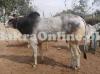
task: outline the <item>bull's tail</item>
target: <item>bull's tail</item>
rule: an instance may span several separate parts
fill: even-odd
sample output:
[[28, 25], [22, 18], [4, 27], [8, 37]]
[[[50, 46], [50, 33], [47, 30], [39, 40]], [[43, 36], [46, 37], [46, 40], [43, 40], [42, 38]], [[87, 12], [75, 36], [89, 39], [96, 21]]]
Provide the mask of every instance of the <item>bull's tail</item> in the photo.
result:
[[87, 59], [87, 56], [85, 50], [83, 53], [84, 59]]
[[84, 44], [84, 48], [83, 53], [84, 59], [87, 59], [86, 51], [87, 47], [86, 49], [87, 41], [86, 43], [87, 39], [87, 36], [86, 38], [87, 33], [86, 28], [86, 23], [83, 19], [85, 26], [85, 37]]

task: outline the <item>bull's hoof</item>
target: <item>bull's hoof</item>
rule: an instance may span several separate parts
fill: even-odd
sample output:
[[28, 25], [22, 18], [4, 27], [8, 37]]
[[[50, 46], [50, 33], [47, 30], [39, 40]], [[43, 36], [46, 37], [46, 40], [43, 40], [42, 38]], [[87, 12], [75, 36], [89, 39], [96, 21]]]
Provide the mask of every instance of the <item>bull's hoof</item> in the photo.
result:
[[80, 67], [71, 65], [67, 65], [67, 67], [72, 69], [75, 70], [79, 71], [80, 69]]
[[59, 47], [56, 49], [61, 50], [61, 48]]
[[79, 71], [80, 69], [81, 68], [76, 66], [74, 67], [73, 68], [73, 69]]
[[33, 64], [31, 64], [32, 66], [33, 71], [37, 70], [37, 65]]
[[27, 47], [28, 48], [32, 47], [28, 44]]
[[32, 68], [35, 68], [33, 69], [37, 68], [37, 65], [32, 63], [31, 66], [32, 64]]

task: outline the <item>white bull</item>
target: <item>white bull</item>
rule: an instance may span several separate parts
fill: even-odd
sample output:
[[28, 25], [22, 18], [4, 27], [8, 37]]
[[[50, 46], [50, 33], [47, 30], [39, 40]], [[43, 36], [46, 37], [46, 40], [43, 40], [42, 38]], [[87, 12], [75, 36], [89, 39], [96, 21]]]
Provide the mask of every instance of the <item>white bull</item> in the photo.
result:
[[[58, 32], [65, 32], [67, 34], [73, 34], [74, 36], [74, 40], [72, 41], [68, 40], [70, 41], [68, 41], [71, 47], [72, 60], [71, 65], [74, 69], [76, 69], [80, 68], [80, 58], [81, 52], [79, 48], [80, 43], [83, 39], [83, 37], [87, 34], [87, 37], [85, 38], [89, 38], [96, 30], [95, 31], [95, 27], [93, 31], [92, 30], [90, 34], [88, 31], [88, 35], [86, 32], [86, 26], [87, 26], [84, 20], [80, 17], [75, 15], [69, 14], [63, 14], [55, 17], [47, 18], [39, 18], [39, 21], [36, 25], [33, 31], [33, 34], [36, 34], [36, 36], [34, 36], [36, 38], [33, 38], [33, 36], [30, 38], [30, 43], [33, 49], [34, 55], [34, 60], [35, 58], [34, 65], [35, 67], [37, 64], [37, 50], [39, 46], [39, 50], [42, 58], [43, 58], [43, 54], [41, 48], [42, 41], [43, 43], [45, 40], [49, 40], [48, 39], [42, 40], [41, 40], [37, 37], [40, 32], [45, 32], [46, 34], [50, 34], [54, 33], [54, 34]], [[91, 27], [88, 27], [88, 29], [91, 29]]]

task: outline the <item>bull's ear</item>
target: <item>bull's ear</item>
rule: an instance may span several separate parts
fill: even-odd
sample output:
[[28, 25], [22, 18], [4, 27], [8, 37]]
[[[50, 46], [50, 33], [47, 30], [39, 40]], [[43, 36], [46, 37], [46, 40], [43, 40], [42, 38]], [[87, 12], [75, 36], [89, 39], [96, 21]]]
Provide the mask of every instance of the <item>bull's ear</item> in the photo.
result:
[[37, 12], [32, 12], [27, 16], [30, 18], [36, 18], [40, 16], [41, 15]]
[[41, 15], [37, 12], [32, 13], [37, 16], [39, 16]]

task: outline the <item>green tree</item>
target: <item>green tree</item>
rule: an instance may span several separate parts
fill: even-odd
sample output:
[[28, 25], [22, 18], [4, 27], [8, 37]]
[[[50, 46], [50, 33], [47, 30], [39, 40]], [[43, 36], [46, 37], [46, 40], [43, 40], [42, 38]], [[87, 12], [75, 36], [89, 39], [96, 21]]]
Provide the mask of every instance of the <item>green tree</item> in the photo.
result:
[[0, 0], [0, 8], [4, 9], [5, 7], [6, 13], [7, 14], [8, 14], [13, 11], [17, 10], [19, 13], [19, 14], [24, 15], [29, 11], [32, 10], [32, 7], [29, 7], [29, 4], [30, 0]]
[[73, 11], [77, 14], [81, 16], [84, 16], [86, 14], [87, 6], [87, 0], [79, 0], [79, 4], [78, 5], [74, 5]]

